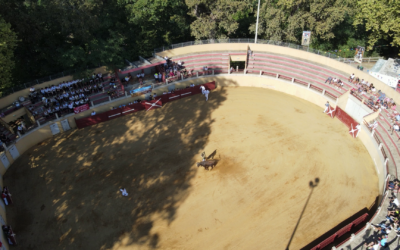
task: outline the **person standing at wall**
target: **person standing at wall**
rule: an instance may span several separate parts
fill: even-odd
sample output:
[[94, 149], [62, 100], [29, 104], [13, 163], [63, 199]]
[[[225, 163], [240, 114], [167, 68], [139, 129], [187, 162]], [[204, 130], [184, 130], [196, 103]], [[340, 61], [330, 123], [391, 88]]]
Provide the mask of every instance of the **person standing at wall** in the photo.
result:
[[326, 108], [325, 109], [323, 112], [323, 113], [327, 113], [325, 112], [329, 111], [329, 107], [330, 107], [329, 101], [327, 101], [327, 103], [325, 105]]

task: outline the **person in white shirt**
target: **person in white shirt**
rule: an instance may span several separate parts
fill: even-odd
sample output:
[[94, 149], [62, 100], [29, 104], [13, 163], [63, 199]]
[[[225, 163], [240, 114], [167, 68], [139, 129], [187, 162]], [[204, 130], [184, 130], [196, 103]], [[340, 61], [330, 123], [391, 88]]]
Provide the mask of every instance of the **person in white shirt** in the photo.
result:
[[96, 112], [94, 110], [91, 114], [91, 116], [97, 115], [96, 114]]
[[200, 86], [201, 91], [204, 96], [205, 92], [205, 88], [202, 84], [202, 86]]
[[399, 132], [400, 130], [400, 128], [398, 124], [394, 124], [391, 130], [391, 134], [393, 135], [393, 131]]
[[206, 96], [206, 101], [208, 101], [208, 97], [210, 92], [209, 90], [205, 90], [204, 92], [205, 98]]
[[323, 113], [327, 113], [325, 112], [329, 111], [329, 109], [330, 105], [328, 101], [327, 102], [325, 105], [325, 111], [324, 109]]
[[160, 73], [158, 74], [159, 82], [162, 82], [162, 73]]

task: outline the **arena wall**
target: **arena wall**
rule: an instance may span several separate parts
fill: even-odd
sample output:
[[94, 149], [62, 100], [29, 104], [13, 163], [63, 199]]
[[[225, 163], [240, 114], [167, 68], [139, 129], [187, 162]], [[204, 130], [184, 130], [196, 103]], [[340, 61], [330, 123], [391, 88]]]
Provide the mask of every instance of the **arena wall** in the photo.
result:
[[394, 99], [396, 103], [400, 103], [400, 95], [394, 89], [365, 72], [357, 70], [353, 67], [349, 65], [327, 57], [287, 47], [264, 44], [240, 43], [231, 43], [227, 44], [221, 43], [216, 44], [194, 45], [165, 51], [157, 53], [158, 55], [163, 56], [175, 57], [195, 53], [201, 53], [217, 51], [231, 52], [235, 52], [239, 51], [243, 52], [247, 50], [247, 45], [255, 54], [258, 51], [288, 56], [298, 58], [302, 60], [307, 60], [314, 64], [332, 68], [346, 73], [350, 76], [352, 73], [356, 73], [360, 78], [372, 83], [383, 92]]

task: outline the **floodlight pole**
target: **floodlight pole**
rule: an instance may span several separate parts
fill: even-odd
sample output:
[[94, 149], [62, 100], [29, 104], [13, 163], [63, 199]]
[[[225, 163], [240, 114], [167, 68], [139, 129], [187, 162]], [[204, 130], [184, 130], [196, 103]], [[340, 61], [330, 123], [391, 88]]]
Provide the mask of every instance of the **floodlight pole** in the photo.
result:
[[255, 43], [257, 43], [257, 35], [258, 29], [259, 15], [260, 4], [260, 0], [258, 0], [258, 4], [257, 15], [256, 27], [255, 36]]

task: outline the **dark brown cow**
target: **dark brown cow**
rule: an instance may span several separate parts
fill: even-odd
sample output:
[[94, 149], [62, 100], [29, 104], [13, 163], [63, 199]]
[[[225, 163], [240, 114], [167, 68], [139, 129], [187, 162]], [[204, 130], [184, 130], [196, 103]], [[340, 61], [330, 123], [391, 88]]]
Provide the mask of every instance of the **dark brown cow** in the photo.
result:
[[202, 161], [197, 163], [197, 167], [203, 166], [205, 169], [206, 170], [210, 170], [209, 167], [210, 169], [211, 167], [211, 171], [216, 164], [218, 162], [215, 160], [204, 160], [206, 161]]

